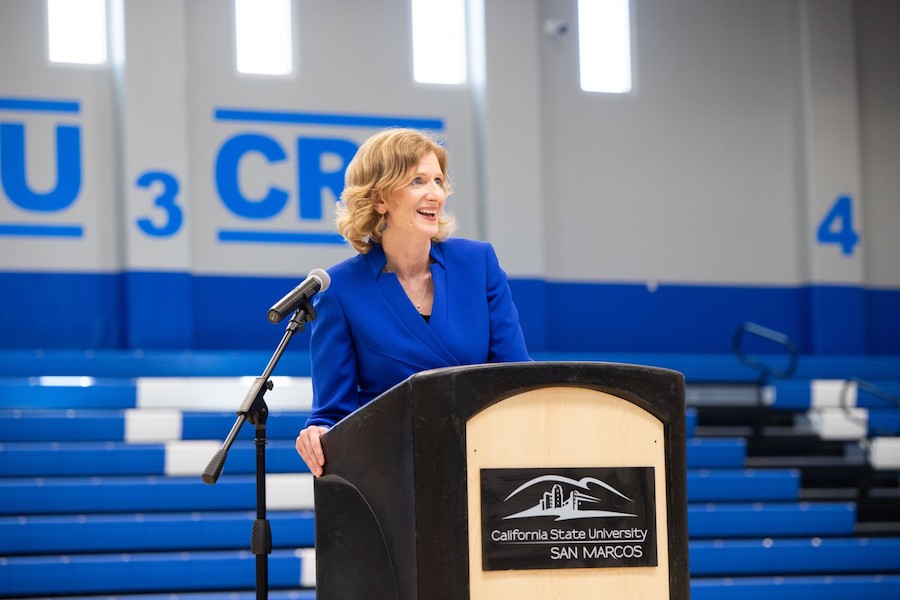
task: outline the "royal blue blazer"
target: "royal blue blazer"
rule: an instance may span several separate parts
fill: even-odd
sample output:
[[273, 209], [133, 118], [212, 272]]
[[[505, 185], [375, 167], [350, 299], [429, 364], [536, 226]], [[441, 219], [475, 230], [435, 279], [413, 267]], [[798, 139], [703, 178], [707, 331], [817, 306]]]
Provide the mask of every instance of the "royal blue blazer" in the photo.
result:
[[529, 361], [523, 334], [505, 274], [491, 245], [484, 242], [455, 238], [432, 244], [431, 252], [434, 299], [430, 320], [426, 322], [407, 297], [396, 275], [385, 271], [386, 257], [381, 246], [375, 243], [368, 253], [355, 256], [328, 269], [331, 280], [330, 287], [313, 298], [317, 317], [311, 324], [311, 352], [313, 395], [313, 411], [306, 425], [331, 426], [375, 397], [413, 374], [427, 369], [494, 362]]

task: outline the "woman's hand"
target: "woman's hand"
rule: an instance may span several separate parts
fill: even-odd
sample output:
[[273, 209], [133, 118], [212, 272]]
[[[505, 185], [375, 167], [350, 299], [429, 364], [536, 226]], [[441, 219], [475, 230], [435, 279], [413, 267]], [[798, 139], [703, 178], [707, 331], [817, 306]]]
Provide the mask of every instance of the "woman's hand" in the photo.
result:
[[300, 432], [296, 440], [296, 449], [307, 465], [311, 473], [317, 478], [322, 475], [325, 462], [325, 458], [320, 439], [322, 435], [328, 431], [327, 427], [311, 425]]

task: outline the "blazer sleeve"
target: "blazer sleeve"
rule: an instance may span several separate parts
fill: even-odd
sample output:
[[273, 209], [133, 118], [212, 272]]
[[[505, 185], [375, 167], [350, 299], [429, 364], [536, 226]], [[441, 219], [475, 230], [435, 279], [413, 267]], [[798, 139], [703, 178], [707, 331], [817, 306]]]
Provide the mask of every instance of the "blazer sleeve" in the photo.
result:
[[488, 362], [516, 362], [532, 360], [528, 354], [523, 332], [520, 325], [518, 312], [513, 300], [506, 273], [501, 268], [495, 250], [491, 244], [486, 244], [487, 297], [490, 323], [490, 336], [488, 352]]
[[357, 376], [357, 356], [348, 321], [335, 292], [327, 291], [317, 295], [314, 305], [319, 316], [312, 322], [310, 348], [313, 397], [312, 414], [305, 424], [330, 427], [359, 407]]

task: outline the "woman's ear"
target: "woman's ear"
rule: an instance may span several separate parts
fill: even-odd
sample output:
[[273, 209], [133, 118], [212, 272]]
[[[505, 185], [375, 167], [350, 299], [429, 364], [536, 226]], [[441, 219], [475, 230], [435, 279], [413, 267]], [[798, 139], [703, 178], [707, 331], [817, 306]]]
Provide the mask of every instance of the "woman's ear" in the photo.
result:
[[373, 201], [373, 207], [376, 212], [383, 216], [387, 213], [387, 204], [380, 192], [375, 194]]

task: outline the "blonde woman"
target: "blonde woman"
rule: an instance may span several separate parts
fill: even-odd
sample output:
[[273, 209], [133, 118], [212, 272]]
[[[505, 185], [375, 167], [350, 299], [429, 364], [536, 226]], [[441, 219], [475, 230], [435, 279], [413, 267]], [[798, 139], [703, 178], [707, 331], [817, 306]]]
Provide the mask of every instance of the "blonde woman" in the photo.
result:
[[339, 420], [414, 373], [428, 369], [471, 364], [530, 360], [506, 277], [490, 243], [450, 237], [456, 222], [444, 209], [451, 189], [447, 176], [448, 153], [433, 137], [412, 129], [388, 129], [366, 140], [348, 166], [336, 220], [339, 232], [360, 254], [327, 270], [332, 280], [328, 289], [314, 297], [318, 316], [311, 326], [313, 412], [296, 441], [296, 449], [316, 477], [321, 475], [326, 461], [319, 438]]

